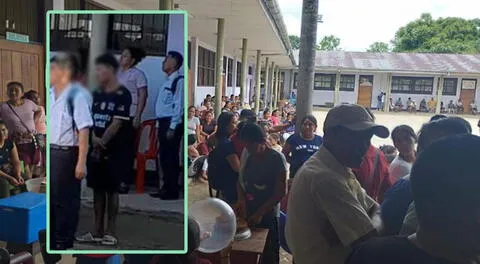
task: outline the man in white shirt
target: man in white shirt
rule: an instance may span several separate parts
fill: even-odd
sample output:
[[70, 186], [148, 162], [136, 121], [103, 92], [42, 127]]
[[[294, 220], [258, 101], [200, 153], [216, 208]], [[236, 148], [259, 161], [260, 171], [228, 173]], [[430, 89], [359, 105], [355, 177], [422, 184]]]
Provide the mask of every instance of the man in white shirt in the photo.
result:
[[50, 220], [51, 230], [50, 249], [55, 250], [65, 250], [73, 247], [74, 236], [78, 222], [78, 215], [80, 207], [80, 200], [81, 180], [86, 176], [86, 162], [88, 150], [89, 130], [93, 123], [88, 99], [78, 85], [72, 85], [72, 78], [77, 73], [76, 64], [74, 55], [64, 53], [60, 53], [51, 59], [50, 79], [51, 87], [49, 96], [51, 101], [49, 112], [50, 132], [50, 157], [53, 162], [50, 163]]
[[182, 68], [183, 62], [183, 56], [178, 52], [174, 51], [170, 51], [163, 64], [163, 70], [167, 75], [167, 81], [163, 84], [158, 93], [155, 110], [158, 124], [158, 135], [160, 148], [159, 153], [160, 164], [163, 174], [163, 178], [164, 184], [163, 189], [156, 193], [151, 194], [151, 196], [167, 200], [174, 200], [179, 198], [180, 187], [178, 183], [181, 172], [180, 167], [180, 143], [183, 136], [183, 131], [184, 85], [183, 75], [178, 71]]
[[357, 168], [361, 165], [363, 158], [370, 144], [371, 138], [374, 134], [383, 138], [388, 137], [389, 133], [387, 128], [375, 124], [371, 115], [362, 107], [358, 105], [341, 105], [330, 110], [325, 120], [324, 127], [324, 141], [318, 152], [313, 155], [301, 168], [296, 175], [289, 194], [287, 223], [285, 232], [288, 245], [297, 264], [316, 264], [320, 263], [337, 264], [343, 264], [352, 246], [376, 234], [381, 225], [381, 221], [377, 203], [368, 196], [350, 169]]

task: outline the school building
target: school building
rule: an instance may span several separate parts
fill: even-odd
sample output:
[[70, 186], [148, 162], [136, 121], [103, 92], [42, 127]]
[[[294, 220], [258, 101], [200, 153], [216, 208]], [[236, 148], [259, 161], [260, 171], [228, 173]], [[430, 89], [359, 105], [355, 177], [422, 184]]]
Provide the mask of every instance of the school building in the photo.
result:
[[[480, 99], [480, 55], [436, 54], [406, 53], [378, 53], [358, 52], [331, 51], [316, 53], [313, 99], [313, 105], [318, 106], [328, 106], [346, 103], [357, 103], [368, 107], [377, 108], [377, 96], [382, 92], [386, 92], [386, 98], [392, 98], [394, 103], [400, 97], [405, 106], [408, 97], [415, 101], [418, 107], [421, 100], [424, 99], [428, 102], [432, 97], [438, 102], [443, 102], [446, 107], [450, 101], [457, 102], [460, 98], [465, 108], [465, 113], [470, 113], [470, 104], [474, 99], [477, 103]], [[293, 67], [293, 71], [286, 71], [286, 79], [294, 79], [288, 91], [296, 91], [297, 68]], [[294, 55], [298, 57], [298, 52]]]

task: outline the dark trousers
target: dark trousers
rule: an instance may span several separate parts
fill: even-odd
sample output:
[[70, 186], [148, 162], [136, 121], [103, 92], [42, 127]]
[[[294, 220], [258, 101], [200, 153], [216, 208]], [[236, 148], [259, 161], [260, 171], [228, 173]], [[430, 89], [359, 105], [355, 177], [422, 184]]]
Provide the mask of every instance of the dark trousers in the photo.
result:
[[272, 213], [266, 214], [258, 225], [254, 226], [257, 228], [263, 228], [269, 230], [266, 241], [261, 261], [262, 264], [280, 264], [280, 258], [279, 256], [280, 252], [280, 247], [278, 227], [279, 222], [276, 215], [273, 211]]
[[73, 247], [74, 238], [79, 219], [81, 185], [81, 181], [76, 179], [75, 174], [75, 169], [78, 157], [78, 149], [74, 148], [66, 150], [62, 150], [51, 148], [50, 153], [50, 158], [52, 162], [50, 164], [50, 242], [51, 240], [50, 248], [53, 250], [63, 250]]
[[168, 194], [175, 196], [179, 195], [179, 190], [180, 188], [178, 183], [180, 174], [180, 144], [183, 134], [183, 122], [176, 127], [173, 138], [167, 140], [167, 133], [170, 127], [171, 118], [162, 118], [158, 120], [158, 127], [159, 149], [159, 153], [160, 165], [163, 173], [163, 177], [164, 185], [163, 190]]

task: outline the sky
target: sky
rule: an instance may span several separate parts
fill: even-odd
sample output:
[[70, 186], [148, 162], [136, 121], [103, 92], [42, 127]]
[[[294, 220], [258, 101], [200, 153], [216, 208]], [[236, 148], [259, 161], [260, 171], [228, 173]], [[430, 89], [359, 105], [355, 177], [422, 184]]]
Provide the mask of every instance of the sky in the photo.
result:
[[[341, 39], [340, 48], [347, 51], [366, 51], [370, 44], [378, 41], [389, 43], [394, 37], [397, 30], [409, 22], [419, 18], [422, 13], [431, 13], [433, 18], [444, 17], [461, 17], [467, 19], [480, 18], [480, 1], [475, 0], [362, 0], [319, 0], [319, 14], [323, 15], [323, 23], [318, 24], [317, 35], [318, 42], [326, 35], [335, 35]], [[302, 0], [277, 0], [280, 6], [281, 10], [287, 29], [289, 35], [296, 35], [300, 36], [301, 24]]]

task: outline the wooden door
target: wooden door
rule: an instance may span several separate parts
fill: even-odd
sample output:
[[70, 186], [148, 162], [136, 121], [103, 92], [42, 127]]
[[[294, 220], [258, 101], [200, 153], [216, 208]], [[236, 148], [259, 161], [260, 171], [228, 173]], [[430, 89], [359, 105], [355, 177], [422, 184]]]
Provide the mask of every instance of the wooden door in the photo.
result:
[[9, 81], [16, 81], [20, 82], [24, 85], [25, 91], [34, 90], [38, 92], [43, 105], [45, 105], [45, 85], [44, 81], [45, 75], [44, 48], [42, 45], [18, 43], [4, 40], [0, 40], [0, 103], [8, 100], [6, 86]]
[[367, 108], [371, 108], [372, 96], [372, 92], [373, 88], [372, 85], [366, 84], [361, 84], [359, 87], [358, 95], [357, 104], [361, 105]]
[[[464, 108], [464, 113], [470, 114], [471, 112], [470, 104], [474, 99], [475, 101], [476, 84], [477, 86], [476, 80], [462, 80], [462, 87], [460, 95], [460, 100], [462, 101]], [[468, 88], [466, 84], [464, 87], [464, 81], [470, 82], [469, 83]]]

